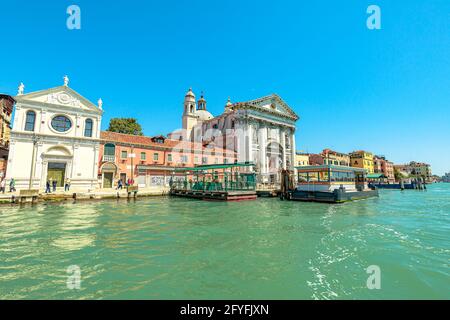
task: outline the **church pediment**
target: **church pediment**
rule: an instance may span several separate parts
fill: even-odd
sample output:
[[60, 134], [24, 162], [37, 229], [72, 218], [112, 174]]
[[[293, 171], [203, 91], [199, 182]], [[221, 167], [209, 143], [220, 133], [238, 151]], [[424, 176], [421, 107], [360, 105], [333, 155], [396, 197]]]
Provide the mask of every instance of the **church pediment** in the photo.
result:
[[294, 120], [298, 120], [299, 118], [293, 110], [276, 94], [271, 94], [273, 95], [268, 96], [258, 99], [250, 101], [243, 103], [247, 106], [256, 108], [260, 111], [265, 111], [272, 114], [277, 114], [281, 116], [288, 117]]
[[91, 102], [70, 88], [66, 86], [61, 86], [50, 89], [40, 91], [32, 92], [27, 94], [16, 96], [15, 98], [18, 102], [27, 103], [39, 103], [61, 107], [79, 108], [83, 110], [89, 111], [93, 111], [99, 113], [103, 111]]

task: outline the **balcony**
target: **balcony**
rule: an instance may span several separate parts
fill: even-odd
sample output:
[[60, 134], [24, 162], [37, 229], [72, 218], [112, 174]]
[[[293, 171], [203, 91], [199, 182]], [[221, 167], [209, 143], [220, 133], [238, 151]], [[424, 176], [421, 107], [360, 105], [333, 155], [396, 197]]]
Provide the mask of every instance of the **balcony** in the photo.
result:
[[110, 162], [115, 163], [115, 156], [113, 155], [103, 155], [103, 157], [102, 161], [105, 162]]

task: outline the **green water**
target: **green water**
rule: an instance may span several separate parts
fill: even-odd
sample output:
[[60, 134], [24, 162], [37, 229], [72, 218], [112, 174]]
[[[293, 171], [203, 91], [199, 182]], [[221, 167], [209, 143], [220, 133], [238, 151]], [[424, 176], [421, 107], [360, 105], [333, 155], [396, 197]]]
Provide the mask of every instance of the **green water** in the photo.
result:
[[[430, 186], [428, 192], [410, 191], [382, 191], [380, 198], [339, 205], [287, 202], [271, 199], [237, 203], [216, 203], [170, 198], [150, 198], [128, 203], [111, 201], [29, 207], [0, 207], [0, 298], [5, 299], [226, 299], [386, 299], [402, 298], [450, 299], [450, 183]], [[381, 290], [368, 290], [366, 268], [375, 264], [381, 268]], [[67, 267], [77, 265], [81, 270], [81, 290], [68, 290], [67, 285]]]

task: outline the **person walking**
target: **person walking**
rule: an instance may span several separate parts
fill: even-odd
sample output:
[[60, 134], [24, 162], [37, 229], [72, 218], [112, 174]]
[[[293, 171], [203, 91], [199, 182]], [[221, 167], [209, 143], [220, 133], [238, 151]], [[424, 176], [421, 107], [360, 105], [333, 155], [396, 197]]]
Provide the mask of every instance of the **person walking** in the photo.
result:
[[65, 184], [65, 192], [66, 192], [70, 191], [71, 181], [69, 178], [67, 178]]
[[0, 192], [4, 194], [5, 193], [6, 185], [6, 179], [3, 178], [0, 183]]
[[121, 179], [120, 180], [119, 178], [118, 183], [117, 189], [119, 190], [123, 189], [123, 183]]
[[13, 178], [11, 178], [9, 185], [10, 189], [10, 193], [14, 192], [16, 191], [15, 184], [15, 179]]
[[50, 187], [51, 185], [49, 180], [47, 180], [46, 183], [46, 188], [45, 193], [51, 193], [51, 187]]
[[57, 185], [57, 181], [55, 180], [52, 181], [53, 192], [56, 192]]

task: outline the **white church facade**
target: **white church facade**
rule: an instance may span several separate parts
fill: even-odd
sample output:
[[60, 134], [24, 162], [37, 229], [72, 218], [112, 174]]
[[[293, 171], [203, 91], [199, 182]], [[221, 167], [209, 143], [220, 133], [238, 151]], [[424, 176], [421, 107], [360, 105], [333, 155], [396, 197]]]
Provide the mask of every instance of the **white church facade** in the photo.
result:
[[278, 95], [274, 94], [254, 100], [232, 104], [229, 98], [222, 114], [216, 117], [207, 111], [207, 102], [203, 96], [197, 101], [193, 92], [190, 88], [184, 98], [184, 109], [182, 117], [182, 129], [171, 134], [171, 138], [189, 140], [209, 144], [213, 143], [218, 146], [236, 151], [238, 155], [238, 162], [251, 162], [255, 163], [260, 183], [279, 183], [281, 169], [294, 170], [296, 151], [295, 133], [296, 129], [296, 123], [299, 117]]
[[66, 180], [70, 179], [72, 189], [82, 190], [93, 190], [97, 188], [97, 181], [101, 123], [103, 113], [101, 98], [97, 106], [67, 86], [70, 80], [65, 77], [63, 86], [24, 94], [24, 85], [20, 84], [18, 94], [15, 98], [16, 104], [10, 143], [10, 150], [8, 162], [7, 180], [15, 179], [17, 189], [45, 189], [46, 182], [50, 180], [57, 182], [57, 187], [62, 188]]

